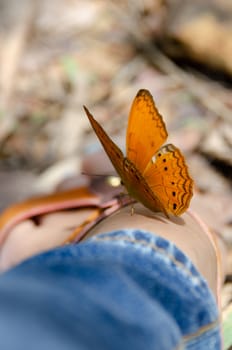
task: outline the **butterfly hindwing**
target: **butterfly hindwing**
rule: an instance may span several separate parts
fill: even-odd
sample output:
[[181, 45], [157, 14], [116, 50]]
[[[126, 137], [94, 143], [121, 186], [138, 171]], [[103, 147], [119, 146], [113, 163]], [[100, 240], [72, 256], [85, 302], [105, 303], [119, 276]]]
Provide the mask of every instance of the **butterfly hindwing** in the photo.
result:
[[180, 215], [188, 208], [192, 195], [193, 181], [189, 175], [187, 166], [184, 157], [178, 148], [171, 144], [169, 144], [160, 148], [151, 161], [144, 174], [144, 177], [148, 185], [163, 204], [164, 202], [167, 211], [175, 215]]

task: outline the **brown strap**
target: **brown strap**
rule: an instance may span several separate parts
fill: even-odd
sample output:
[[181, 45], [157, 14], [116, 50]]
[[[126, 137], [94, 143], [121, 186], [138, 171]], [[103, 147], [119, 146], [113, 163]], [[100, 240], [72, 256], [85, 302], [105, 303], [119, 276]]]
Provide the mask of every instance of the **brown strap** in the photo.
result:
[[15, 225], [22, 221], [42, 214], [49, 213], [60, 210], [72, 208], [76, 208], [90, 206], [99, 206], [101, 201], [100, 197], [87, 188], [83, 187], [71, 190], [38, 197], [28, 199], [28, 200], [13, 205], [4, 211], [0, 217], [0, 244], [2, 243], [6, 236], [12, 229]]
[[131, 202], [131, 198], [121, 198], [119, 195], [121, 191], [121, 187], [113, 188], [107, 180], [108, 177], [102, 177], [99, 179], [91, 181], [90, 187], [80, 187], [78, 188], [37, 197], [31, 198], [27, 200], [13, 205], [3, 212], [0, 217], [0, 245], [4, 241], [7, 235], [12, 229], [16, 225], [22, 221], [30, 218], [60, 210], [89, 207], [95, 207], [96, 211], [80, 226], [76, 229], [68, 239], [69, 242], [78, 241], [85, 235], [88, 230], [105, 217], [116, 211], [121, 207]]

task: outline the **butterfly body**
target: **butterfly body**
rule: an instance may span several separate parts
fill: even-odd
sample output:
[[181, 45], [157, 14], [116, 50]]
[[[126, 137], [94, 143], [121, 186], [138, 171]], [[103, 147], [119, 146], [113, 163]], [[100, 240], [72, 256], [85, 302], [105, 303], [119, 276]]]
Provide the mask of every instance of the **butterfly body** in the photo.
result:
[[106, 152], [127, 190], [129, 195], [137, 200], [150, 210], [163, 212], [167, 217], [169, 212], [177, 216], [181, 214], [188, 208], [192, 194], [192, 190], [193, 182], [190, 176], [183, 156], [177, 147], [171, 144], [162, 146], [168, 135], [162, 118], [155, 106], [152, 96], [147, 90], [140, 90], [137, 95], [132, 105], [128, 123], [127, 136], [127, 151], [126, 158], [118, 147], [109, 137], [104, 130], [85, 107], [84, 108], [91, 124]]

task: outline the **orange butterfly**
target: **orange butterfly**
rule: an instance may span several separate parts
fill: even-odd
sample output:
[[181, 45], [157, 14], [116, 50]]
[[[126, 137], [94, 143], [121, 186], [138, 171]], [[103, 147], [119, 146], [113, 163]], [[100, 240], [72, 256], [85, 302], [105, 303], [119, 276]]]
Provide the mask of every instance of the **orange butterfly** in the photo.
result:
[[153, 211], [161, 211], [168, 217], [169, 213], [179, 215], [186, 211], [190, 203], [192, 195], [193, 180], [190, 177], [184, 157], [178, 148], [171, 144], [163, 145], [167, 138], [168, 134], [164, 122], [155, 105], [152, 96], [149, 91], [142, 89], [137, 94], [132, 104], [128, 123], [126, 141], [126, 158], [118, 147], [109, 137], [103, 129], [93, 117], [84, 105], [84, 108], [90, 122], [112, 163], [120, 177], [130, 196], [140, 202], [146, 207]]

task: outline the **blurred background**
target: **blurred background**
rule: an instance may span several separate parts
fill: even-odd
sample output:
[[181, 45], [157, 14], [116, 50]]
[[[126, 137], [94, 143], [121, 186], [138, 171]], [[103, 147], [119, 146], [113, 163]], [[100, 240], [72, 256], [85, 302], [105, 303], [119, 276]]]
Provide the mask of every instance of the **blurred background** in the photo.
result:
[[[80, 174], [82, 161], [95, 152], [100, 152], [101, 147], [92, 131], [83, 111], [83, 105], [87, 106], [115, 141], [123, 147], [128, 114], [132, 100], [141, 87], [150, 90], [165, 121], [169, 132], [169, 140], [182, 149], [195, 182], [195, 194], [191, 207], [199, 212], [210, 228], [223, 238], [231, 253], [232, 239], [232, 74], [232, 0], [140, 0], [136, 1], [70, 0], [39, 1], [33, 0], [0, 0], [0, 159], [1, 209], [34, 193], [53, 191], [62, 180]], [[228, 283], [225, 289], [226, 305], [232, 298], [232, 286]], [[231, 270], [232, 272], [232, 254], [230, 253]]]

